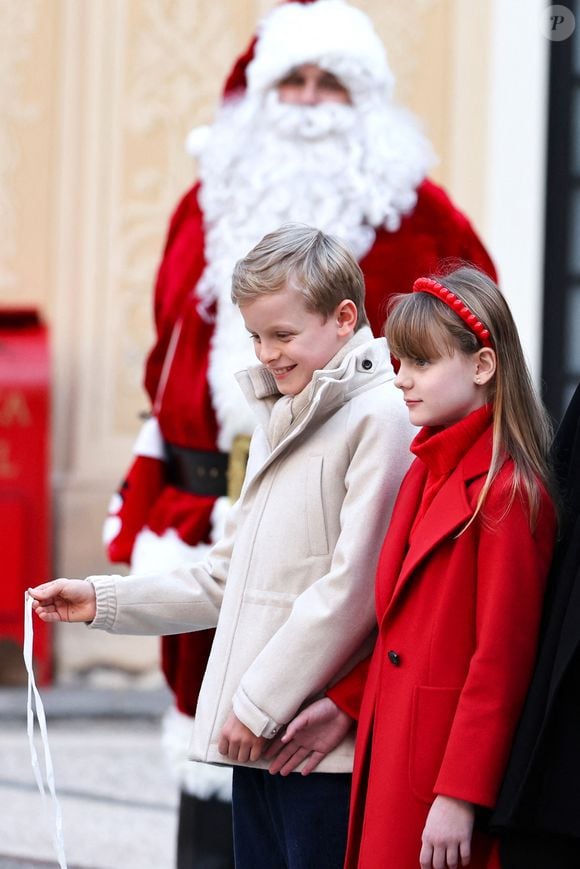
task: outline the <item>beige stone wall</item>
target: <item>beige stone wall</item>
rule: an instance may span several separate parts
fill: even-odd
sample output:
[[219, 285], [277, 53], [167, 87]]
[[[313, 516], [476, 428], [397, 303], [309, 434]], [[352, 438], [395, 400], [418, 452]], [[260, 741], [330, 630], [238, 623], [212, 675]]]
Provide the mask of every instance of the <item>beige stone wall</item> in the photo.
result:
[[[193, 125], [210, 120], [225, 75], [238, 52], [244, 47], [260, 14], [275, 4], [270, 0], [71, 0], [0, 0], [0, 98], [4, 107], [0, 124], [0, 303], [30, 302], [39, 306], [51, 327], [54, 368], [54, 412], [55, 572], [61, 576], [108, 570], [100, 546], [100, 529], [109, 496], [127, 467], [139, 411], [147, 407], [140, 385], [143, 359], [152, 337], [150, 310], [152, 282], [170, 210], [196, 171], [183, 149], [184, 136]], [[485, 178], [477, 169], [485, 126], [486, 52], [473, 52], [470, 46], [486, 44], [488, 4], [457, 0], [361, 0], [355, 3], [373, 16], [398, 79], [398, 98], [422, 117], [441, 160], [434, 174], [481, 224]], [[85, 666], [96, 658], [108, 663], [126, 647], [114, 638], [85, 639], [86, 631], [59, 633], [61, 667]], [[149, 666], [156, 658], [157, 642], [131, 641], [131, 666]]]

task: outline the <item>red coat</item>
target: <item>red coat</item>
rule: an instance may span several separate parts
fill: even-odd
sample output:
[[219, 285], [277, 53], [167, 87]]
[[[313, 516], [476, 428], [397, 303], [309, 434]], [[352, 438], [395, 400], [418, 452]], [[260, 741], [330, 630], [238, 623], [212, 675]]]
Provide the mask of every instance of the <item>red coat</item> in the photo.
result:
[[[155, 318], [157, 339], [146, 364], [145, 385], [152, 402], [155, 398], [165, 357], [175, 323], [182, 315], [183, 324], [158, 416], [162, 434], [166, 440], [184, 447], [207, 451], [217, 450], [217, 427], [207, 375], [210, 340], [213, 334], [213, 324], [200, 317], [194, 289], [204, 269], [203, 215], [199, 205], [197, 185], [184, 196], [172, 218], [155, 289]], [[467, 260], [495, 277], [494, 266], [466, 217], [456, 208], [442, 189], [428, 180], [418, 188], [418, 200], [414, 211], [404, 219], [398, 231], [377, 230], [375, 244], [361, 262], [366, 284], [366, 308], [374, 334], [380, 334], [386, 315], [386, 303], [390, 294], [409, 291], [416, 277], [436, 271], [441, 261], [451, 257]], [[211, 513], [215, 499], [193, 495], [164, 484], [143, 487], [131, 473], [123, 493], [126, 503], [120, 514], [121, 519], [131, 516], [132, 527], [108, 547], [111, 560], [126, 560], [132, 536], [145, 526], [159, 536], [173, 528], [185, 543], [193, 545], [209, 539]], [[164, 670], [182, 711], [193, 714], [212, 636], [202, 632], [163, 639]], [[140, 500], [137, 506], [129, 504], [133, 493]]]
[[[376, 599], [379, 633], [360, 707], [346, 869], [417, 869], [423, 828], [434, 794], [444, 794], [488, 807], [494, 804], [534, 660], [544, 585], [554, 538], [554, 513], [546, 495], [535, 532], [531, 534], [526, 512], [519, 497], [505, 514], [506, 494], [514, 472], [511, 461], [505, 462], [486, 500], [485, 515], [457, 537], [471, 516], [491, 460], [491, 425], [469, 448], [413, 527], [422, 498], [427, 472], [423, 461], [416, 459], [403, 482], [379, 561], [377, 573]], [[494, 841], [475, 834], [470, 869], [499, 867]], [[355, 674], [334, 688], [334, 699], [349, 695]]]

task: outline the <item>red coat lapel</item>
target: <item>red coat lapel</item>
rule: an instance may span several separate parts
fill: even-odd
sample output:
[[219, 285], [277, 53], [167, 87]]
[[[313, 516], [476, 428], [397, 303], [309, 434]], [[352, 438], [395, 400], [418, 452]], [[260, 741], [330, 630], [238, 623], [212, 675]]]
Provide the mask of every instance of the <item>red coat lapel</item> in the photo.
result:
[[399, 597], [417, 567], [442, 541], [455, 535], [469, 520], [473, 511], [468, 494], [468, 484], [487, 473], [491, 457], [490, 433], [487, 429], [466, 454], [438, 492], [414, 532], [412, 544], [407, 548], [409, 534], [420, 504], [427, 472], [423, 463], [418, 460], [412, 465], [399, 495], [379, 565], [377, 589], [377, 609], [380, 619]]

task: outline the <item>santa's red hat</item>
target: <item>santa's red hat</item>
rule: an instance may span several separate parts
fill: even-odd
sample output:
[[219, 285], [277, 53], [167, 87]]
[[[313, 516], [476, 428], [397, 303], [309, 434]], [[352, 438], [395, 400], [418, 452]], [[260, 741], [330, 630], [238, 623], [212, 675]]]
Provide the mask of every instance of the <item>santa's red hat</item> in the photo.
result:
[[349, 91], [354, 102], [373, 93], [388, 100], [392, 92], [394, 80], [387, 61], [386, 51], [367, 15], [344, 0], [288, 0], [272, 10], [259, 24], [257, 34], [246, 51], [237, 61], [225, 84], [224, 97], [228, 97], [247, 89], [251, 93], [263, 92], [275, 85], [293, 68], [305, 63], [314, 63], [336, 75]]

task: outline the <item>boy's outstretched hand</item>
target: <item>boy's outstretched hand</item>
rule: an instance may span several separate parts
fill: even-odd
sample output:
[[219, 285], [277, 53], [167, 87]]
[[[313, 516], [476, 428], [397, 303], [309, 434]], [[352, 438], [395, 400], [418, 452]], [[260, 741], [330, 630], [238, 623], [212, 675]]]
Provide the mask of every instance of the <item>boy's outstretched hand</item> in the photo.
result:
[[218, 749], [221, 754], [229, 759], [243, 763], [258, 760], [262, 754], [267, 741], [264, 737], [258, 737], [231, 712], [222, 729], [218, 745]]
[[33, 598], [32, 607], [42, 620], [48, 622], [91, 622], [96, 616], [96, 597], [93, 585], [89, 582], [81, 580], [58, 579], [27, 590], [29, 595]]
[[269, 767], [270, 774], [279, 773], [283, 776], [290, 774], [304, 761], [306, 761], [300, 774], [306, 775], [313, 771], [328, 753], [340, 744], [347, 734], [353, 723], [353, 719], [337, 707], [329, 697], [323, 697], [309, 705], [289, 723], [283, 735], [275, 740], [264, 754], [265, 758], [274, 758]]

